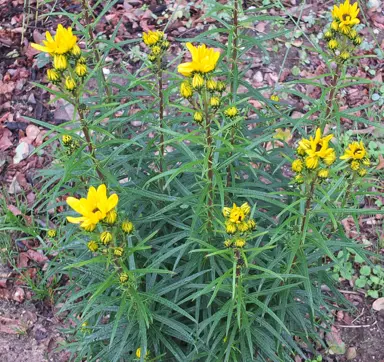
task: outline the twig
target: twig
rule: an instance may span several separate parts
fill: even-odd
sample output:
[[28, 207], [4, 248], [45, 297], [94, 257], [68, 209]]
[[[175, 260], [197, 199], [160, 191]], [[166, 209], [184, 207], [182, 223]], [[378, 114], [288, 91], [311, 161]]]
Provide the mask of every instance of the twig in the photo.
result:
[[375, 323], [364, 325], [334, 325], [334, 327], [339, 328], [367, 328], [375, 326], [377, 323], [377, 321], [373, 322]]

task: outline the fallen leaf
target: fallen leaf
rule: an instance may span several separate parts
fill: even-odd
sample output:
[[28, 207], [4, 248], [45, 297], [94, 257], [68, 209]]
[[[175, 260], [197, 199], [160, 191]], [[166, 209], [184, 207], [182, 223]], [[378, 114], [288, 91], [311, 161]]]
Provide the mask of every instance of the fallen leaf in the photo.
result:
[[46, 256], [41, 253], [30, 249], [30, 250], [27, 251], [27, 255], [28, 255], [30, 259], [38, 263], [43, 263], [47, 261], [49, 259]]
[[1, 333], [14, 334], [20, 334], [21, 332], [26, 330], [24, 326], [20, 323], [20, 321], [0, 316], [0, 331]]
[[9, 138], [9, 137], [13, 136], [12, 135], [11, 131], [6, 128], [1, 128], [0, 131], [0, 150], [3, 151], [4, 151], [13, 145], [13, 144]]
[[15, 151], [15, 155], [13, 159], [14, 164], [18, 164], [19, 163], [23, 160], [25, 159], [33, 152], [34, 148], [34, 147], [26, 142], [21, 142], [17, 147]]
[[15, 206], [13, 205], [8, 205], [7, 207], [9, 211], [11, 211], [14, 216], [22, 215], [21, 211]]
[[375, 311], [379, 311], [384, 310], [384, 297], [382, 297], [377, 299], [373, 302], [372, 307]]
[[327, 333], [326, 336], [326, 340], [328, 344], [329, 348], [329, 349], [332, 354], [341, 355], [345, 354], [346, 350], [346, 346], [344, 342], [342, 340], [340, 331], [338, 330], [333, 326], [331, 328], [331, 332]]

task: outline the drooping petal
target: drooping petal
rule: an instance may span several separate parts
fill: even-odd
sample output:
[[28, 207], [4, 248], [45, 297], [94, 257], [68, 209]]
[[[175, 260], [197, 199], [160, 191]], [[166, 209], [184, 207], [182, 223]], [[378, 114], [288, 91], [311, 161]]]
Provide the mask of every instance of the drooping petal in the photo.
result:
[[86, 219], [83, 217], [73, 217], [67, 216], [67, 221], [71, 223], [78, 224], [84, 221]]

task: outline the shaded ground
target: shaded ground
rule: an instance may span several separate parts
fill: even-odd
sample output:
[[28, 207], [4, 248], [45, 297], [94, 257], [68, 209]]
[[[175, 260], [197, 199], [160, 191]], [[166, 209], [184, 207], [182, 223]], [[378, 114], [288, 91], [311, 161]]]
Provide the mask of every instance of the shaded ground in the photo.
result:
[[[64, 18], [47, 18], [43, 24], [36, 15], [52, 11], [50, 3], [38, 8], [34, 0], [28, 1], [29, 7], [24, 7], [24, 0], [0, 0], [0, 182], [7, 194], [8, 208], [15, 215], [20, 215], [15, 202], [24, 192], [27, 205], [32, 205], [35, 200], [34, 188], [36, 171], [50, 165], [51, 157], [47, 152], [29, 156], [31, 152], [43, 142], [46, 130], [31, 123], [27, 117], [58, 124], [71, 118], [71, 112], [61, 103], [48, 104], [50, 97], [47, 91], [35, 87], [30, 81], [47, 84], [43, 70], [38, 69], [35, 57], [36, 53], [30, 46], [30, 42], [40, 42], [46, 29], [53, 30], [59, 21], [67, 25]], [[0, 277], [0, 361], [23, 361], [42, 362], [51, 358], [55, 361], [65, 360], [65, 355], [53, 355], [53, 349], [59, 338], [57, 331], [60, 322], [54, 318], [50, 308], [35, 305], [30, 301], [34, 297], [22, 283], [15, 283], [15, 276]], [[202, 19], [202, 1], [177, 1], [154, 1], [128, 0], [118, 2], [102, 19], [94, 32], [109, 37], [123, 18], [118, 30], [116, 42], [137, 37], [142, 31], [164, 26], [171, 15], [177, 10], [178, 14], [167, 29], [167, 34], [172, 43], [171, 53], [177, 55], [182, 47], [173, 39], [191, 37], [215, 25], [214, 21]], [[256, 49], [249, 51], [246, 62], [251, 62], [246, 76], [255, 88], [272, 87], [294, 79], [316, 77], [326, 70], [324, 63], [316, 54], [303, 50], [303, 45], [311, 45], [303, 35], [296, 34], [287, 57], [285, 57], [287, 37], [276, 38], [265, 43], [270, 58]], [[345, 314], [335, 322], [336, 334], [345, 342], [348, 356], [323, 356], [330, 361], [345, 361], [354, 354], [351, 349], [356, 348], [356, 358], [350, 360], [359, 362], [384, 361], [383, 336], [384, 325], [382, 315], [371, 310], [372, 300], [359, 293], [348, 296], [359, 309], [355, 316]], [[301, 8], [299, 0], [283, 1], [289, 13], [273, 8], [269, 10], [270, 15], [291, 16], [293, 21], [288, 25], [294, 29], [294, 21], [298, 21], [306, 35], [316, 35], [323, 30], [327, 12], [333, 1], [319, 2], [309, 1]], [[376, 40], [367, 29], [362, 30], [366, 43], [360, 54], [373, 55], [378, 43], [384, 50], [384, 17], [380, 2], [371, 1], [373, 7], [364, 9]], [[41, 259], [37, 245], [18, 245], [14, 253], [19, 254], [17, 267], [28, 270], [33, 279], [37, 268], [42, 268], [46, 260]], [[382, 82], [383, 61], [376, 58], [363, 59], [348, 69], [348, 75]], [[370, 102], [373, 89], [364, 85], [355, 85], [337, 95], [339, 102], [347, 107], [356, 107]], [[359, 232], [352, 230], [350, 237], [362, 242], [366, 239], [376, 242], [383, 237], [382, 219], [372, 220], [361, 219]], [[130, 46], [125, 46], [127, 54], [110, 54], [110, 61], [118, 67], [123, 64], [130, 71], [139, 65], [133, 58]], [[307, 103], [297, 97], [285, 95], [283, 101], [295, 106], [292, 119], [303, 117]], [[248, 30], [252, 36], [262, 36], [280, 25], [260, 21]], [[59, 0], [56, 8], [76, 13], [81, 10], [80, 2]], [[364, 123], [359, 123], [356, 132], [380, 138], [375, 129]], [[297, 89], [312, 98], [318, 98], [320, 93], [317, 87], [301, 85]], [[260, 6], [261, 1], [245, 1], [246, 6]], [[355, 115], [373, 120], [369, 114], [357, 111]], [[353, 122], [344, 118], [344, 127], [353, 128]], [[256, 101], [252, 104], [257, 108], [262, 108], [263, 104]], [[366, 199], [366, 204], [374, 208], [373, 200]], [[216, 39], [225, 43], [225, 36]], [[267, 98], [272, 91], [267, 91], [263, 93]], [[137, 45], [136, 51], [142, 51], [141, 45]]]

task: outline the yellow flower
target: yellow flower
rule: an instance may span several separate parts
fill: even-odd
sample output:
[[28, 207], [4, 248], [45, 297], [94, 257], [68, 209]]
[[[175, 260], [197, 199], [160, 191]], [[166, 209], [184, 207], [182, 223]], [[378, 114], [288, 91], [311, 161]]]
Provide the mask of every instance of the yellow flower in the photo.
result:
[[339, 25], [337, 21], [333, 21], [331, 24], [331, 29], [334, 31], [338, 31], [338, 29]]
[[148, 31], [147, 33], [143, 33], [143, 39], [144, 43], [148, 46], [152, 46], [156, 44], [162, 40], [164, 35], [164, 33], [160, 31]]
[[127, 273], [121, 273], [119, 276], [119, 280], [121, 284], [122, 282], [122, 284], [128, 281], [129, 277]]
[[88, 249], [92, 252], [96, 252], [97, 251], [99, 247], [96, 241], [89, 241], [87, 244]]
[[101, 242], [105, 245], [109, 244], [112, 240], [113, 238], [111, 233], [107, 231], [105, 231], [100, 234], [100, 238]]
[[83, 56], [81, 56], [78, 60], [77, 62], [79, 63], [86, 64], [86, 58]]
[[362, 38], [361, 37], [357, 37], [353, 39], [353, 43], [356, 47], [357, 46], [361, 45], [362, 41]]
[[72, 141], [72, 137], [70, 135], [66, 135], [66, 134], [62, 136], [62, 141], [65, 146], [67, 146], [71, 145]]
[[331, 152], [327, 152], [327, 153], [323, 160], [325, 164], [329, 166], [333, 164], [335, 162], [336, 158], [336, 154], [334, 150], [335, 149], [331, 149]]
[[291, 166], [293, 171], [298, 173], [302, 171], [304, 166], [302, 161], [300, 159], [296, 159], [296, 160], [292, 162], [292, 166]]
[[300, 146], [298, 146], [296, 150], [298, 154], [298, 155], [303, 156], [305, 156], [306, 152], [305, 148], [304, 148]]
[[345, 154], [340, 157], [341, 160], [360, 160], [365, 158], [367, 154], [366, 150], [362, 141], [358, 142], [354, 142], [350, 143], [344, 153]]
[[368, 158], [364, 158], [362, 161], [363, 165], [369, 167], [371, 164], [370, 160]]
[[237, 227], [238, 231], [242, 233], [248, 231], [249, 227], [248, 226], [248, 222], [243, 222], [237, 225]]
[[318, 177], [325, 179], [329, 177], [329, 170], [327, 169], [320, 169], [318, 172]]
[[202, 88], [204, 85], [204, 78], [199, 74], [195, 74], [193, 77], [192, 82], [192, 86], [193, 88], [198, 90]]
[[193, 117], [195, 122], [199, 123], [200, 124], [203, 120], [203, 113], [199, 111], [198, 111], [196, 112], [195, 112]]
[[221, 93], [225, 91], [226, 87], [226, 83], [222, 81], [218, 81], [216, 87], [217, 91]]
[[230, 248], [232, 245], [232, 241], [229, 239], [224, 241], [224, 245], [226, 248]]
[[324, 38], [329, 41], [330, 40], [332, 39], [333, 35], [331, 31], [326, 31], [324, 34]]
[[48, 80], [54, 83], [58, 82], [60, 79], [60, 74], [54, 69], [48, 69], [47, 72], [47, 76]]
[[124, 249], [121, 247], [116, 247], [114, 250], [114, 255], [120, 257], [123, 255]]
[[359, 170], [360, 166], [360, 165], [359, 161], [355, 160], [353, 160], [350, 165], [350, 166], [353, 171], [355, 171]]
[[238, 111], [237, 107], [233, 106], [229, 108], [224, 111], [224, 113], [227, 117], [232, 118], [236, 117], [238, 113]]
[[56, 237], [57, 233], [55, 229], [49, 229], [47, 232], [47, 236], [51, 238], [52, 238]]
[[166, 40], [164, 40], [161, 45], [162, 49], [166, 50], [169, 49], [170, 45], [170, 42]]
[[87, 73], [87, 66], [85, 64], [81, 63], [78, 62], [76, 65], [75, 70], [76, 74], [80, 77], [84, 77]]
[[152, 54], [156, 56], [160, 55], [162, 50], [161, 47], [160, 47], [156, 45], [157, 46], [153, 46], [152, 49]]
[[54, 38], [47, 30], [46, 35], [46, 40], [43, 40], [43, 45], [32, 43], [31, 46], [37, 50], [48, 53], [51, 55], [56, 55], [65, 54], [72, 50], [75, 45], [77, 41], [77, 37], [72, 33], [72, 28], [65, 29], [60, 23], [57, 28]]
[[246, 240], [241, 238], [239, 238], [235, 240], [234, 245], [238, 248], [243, 248], [246, 244]]
[[294, 179], [295, 183], [300, 184], [302, 184], [304, 181], [304, 179], [302, 175], [301, 174], [297, 174]]
[[[250, 208], [248, 204], [246, 203], [239, 207], [234, 203], [232, 208], [230, 209], [229, 216], [228, 215], [230, 223], [238, 224], [244, 221], [246, 214], [246, 212], [249, 213]], [[224, 209], [226, 210], [226, 208], [224, 208], [223, 211], [223, 215], [224, 213]]]
[[82, 216], [80, 217], [67, 217], [67, 220], [71, 223], [80, 224], [81, 227], [88, 231], [92, 231], [96, 228], [97, 223], [106, 217], [107, 213], [115, 208], [118, 202], [118, 196], [114, 194], [107, 198], [107, 193], [106, 186], [103, 184], [96, 189], [92, 186], [89, 190], [86, 198], [77, 199], [73, 197], [68, 197], [66, 201], [70, 207]]
[[123, 222], [121, 226], [121, 230], [122, 229], [124, 233], [129, 234], [131, 234], [133, 232], [134, 228], [134, 226], [132, 222], [128, 220], [127, 220], [123, 221]]
[[270, 100], [274, 101], [275, 102], [279, 102], [280, 99], [279, 96], [273, 94], [273, 95], [270, 96]]
[[68, 64], [67, 57], [64, 55], [54, 55], [53, 61], [53, 65], [55, 69], [59, 71], [64, 71], [66, 68], [67, 70]]
[[352, 27], [360, 23], [360, 21], [357, 17], [360, 10], [358, 7], [358, 3], [356, 1], [352, 6], [349, 1], [350, 0], [345, 0], [345, 2], [339, 6], [339, 7], [335, 5], [332, 11], [332, 16], [338, 23], [338, 30], [345, 34], [349, 34], [348, 33]]
[[65, 88], [69, 91], [73, 91], [76, 87], [76, 83], [74, 79], [70, 76], [67, 76], [65, 80]]
[[111, 225], [115, 224], [117, 217], [117, 213], [115, 209], [113, 209], [107, 213], [105, 219], [104, 217], [104, 221], [108, 224]]
[[220, 105], [220, 98], [218, 97], [211, 97], [210, 101], [210, 105], [214, 108], [218, 108]]
[[[139, 347], [136, 351], [136, 357], [139, 358], [141, 357], [141, 348]], [[149, 354], [149, 351], [147, 351], [145, 355], [146, 358]]]
[[192, 56], [192, 61], [190, 62], [183, 63], [178, 66], [178, 72], [187, 77], [191, 77], [194, 72], [203, 73], [209, 73], [215, 69], [220, 56], [220, 52], [216, 51], [212, 48], [207, 48], [205, 44], [200, 45], [197, 47], [193, 46], [191, 43], [187, 43], [186, 45]]
[[332, 50], [337, 49], [338, 45], [338, 41], [335, 39], [331, 39], [328, 43], [329, 50], [330, 49]]
[[343, 51], [342, 53], [341, 51], [340, 58], [344, 61], [345, 61], [349, 59], [350, 57], [350, 53], [347, 51]]
[[253, 219], [249, 219], [251, 220], [248, 220], [248, 226], [249, 230], [255, 230], [256, 228], [256, 223]]
[[215, 80], [211, 79], [209, 79], [206, 84], [207, 88], [210, 92], [214, 92], [217, 88], [217, 82]]
[[352, 40], [357, 37], [358, 33], [357, 32], [355, 29], [350, 29], [350, 30], [347, 35], [349, 39], [353, 39]]
[[231, 235], [232, 234], [233, 234], [237, 231], [236, 224], [233, 223], [229, 221], [226, 221], [225, 225], [226, 229], [226, 232]]
[[320, 158], [318, 156], [314, 155], [315, 156], [307, 156], [305, 159], [305, 166], [309, 169], [316, 169], [318, 167]]
[[358, 173], [360, 177], [364, 177], [367, 173], [367, 170], [364, 168], [360, 168], [358, 171]]
[[188, 98], [192, 97], [193, 93], [193, 90], [189, 81], [183, 81], [180, 86], [180, 92], [183, 98]]
[[71, 52], [72, 55], [77, 58], [81, 56], [81, 51], [80, 47], [76, 44], [75, 44], [72, 49]]

